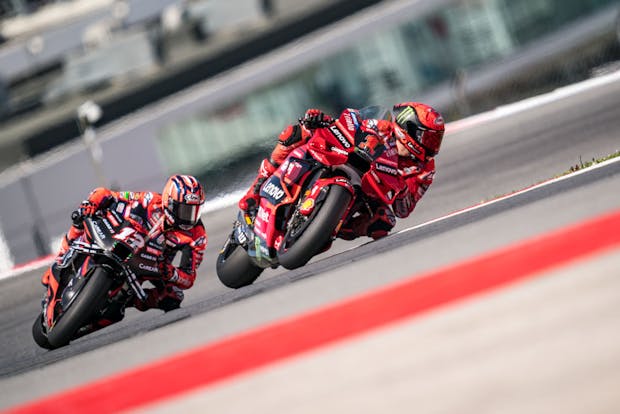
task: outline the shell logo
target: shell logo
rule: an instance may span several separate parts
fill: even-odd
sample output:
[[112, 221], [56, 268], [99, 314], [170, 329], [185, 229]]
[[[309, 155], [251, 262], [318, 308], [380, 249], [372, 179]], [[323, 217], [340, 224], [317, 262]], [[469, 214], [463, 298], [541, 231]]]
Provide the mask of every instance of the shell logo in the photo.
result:
[[310, 198], [307, 198], [302, 204], [300, 210], [303, 212], [307, 212], [314, 208], [315, 203], [314, 199]]

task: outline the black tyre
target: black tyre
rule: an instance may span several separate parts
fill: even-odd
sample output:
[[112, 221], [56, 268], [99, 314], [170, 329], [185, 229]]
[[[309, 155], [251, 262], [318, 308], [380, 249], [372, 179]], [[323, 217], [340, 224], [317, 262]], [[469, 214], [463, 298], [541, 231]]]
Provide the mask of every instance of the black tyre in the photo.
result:
[[230, 288], [237, 289], [252, 284], [258, 277], [262, 273], [264, 269], [255, 265], [251, 260], [244, 248], [239, 245], [228, 242], [218, 257], [216, 265], [216, 270], [218, 277], [223, 284]]
[[35, 342], [41, 347], [47, 349], [53, 349], [49, 342], [43, 326], [43, 315], [42, 313], [38, 315], [33, 324], [32, 331], [33, 338]]
[[303, 266], [313, 257], [321, 251], [330, 240], [332, 234], [345, 212], [352, 198], [351, 192], [339, 185], [332, 185], [323, 203], [317, 206], [308, 218], [295, 213], [291, 219], [289, 227], [281, 244], [278, 256], [280, 264], [288, 269], [294, 269]]
[[83, 287], [69, 308], [64, 312], [51, 330], [47, 333], [47, 338], [52, 349], [67, 345], [80, 327], [84, 325], [103, 304], [106, 299], [113, 280], [107, 274], [106, 270], [98, 267], [94, 269]]

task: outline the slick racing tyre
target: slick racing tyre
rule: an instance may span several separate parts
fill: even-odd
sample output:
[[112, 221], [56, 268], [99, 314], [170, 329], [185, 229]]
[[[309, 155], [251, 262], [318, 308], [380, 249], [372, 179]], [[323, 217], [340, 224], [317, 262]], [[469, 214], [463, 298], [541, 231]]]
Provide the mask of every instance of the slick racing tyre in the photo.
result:
[[305, 265], [310, 259], [321, 251], [331, 239], [333, 233], [348, 207], [352, 197], [351, 193], [343, 187], [338, 185], [332, 185], [322, 204], [317, 206], [310, 216], [303, 216], [296, 211], [289, 221], [288, 228], [280, 247], [278, 255], [279, 263], [287, 269], [293, 269]]
[[49, 342], [43, 326], [43, 315], [42, 313], [38, 315], [33, 324], [32, 331], [33, 338], [35, 342], [41, 347], [47, 349], [53, 349]]
[[108, 276], [106, 270], [100, 267], [96, 267], [89, 276], [85, 284], [69, 307], [60, 317], [52, 329], [48, 332], [47, 337], [49, 344], [52, 349], [64, 346], [68, 344], [78, 329], [86, 323], [102, 306], [107, 297], [113, 280]]
[[216, 270], [218, 277], [223, 284], [230, 288], [237, 289], [252, 284], [258, 277], [264, 269], [255, 265], [243, 247], [237, 244], [232, 244], [229, 239], [218, 256], [216, 266]]

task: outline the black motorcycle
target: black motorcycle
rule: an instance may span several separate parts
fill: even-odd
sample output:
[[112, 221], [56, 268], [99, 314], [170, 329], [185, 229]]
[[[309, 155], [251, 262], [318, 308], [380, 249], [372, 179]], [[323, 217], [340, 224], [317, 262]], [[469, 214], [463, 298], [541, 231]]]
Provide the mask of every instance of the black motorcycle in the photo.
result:
[[84, 235], [74, 241], [60, 263], [53, 263], [48, 288], [43, 298], [41, 312], [35, 320], [32, 331], [35, 342], [40, 346], [47, 349], [53, 349], [67, 345], [72, 340], [92, 332], [92, 325], [103, 319], [113, 322], [120, 321], [124, 315], [125, 307], [132, 302], [146, 300], [146, 294], [141, 284], [148, 279], [153, 284], [161, 283], [161, 277], [158, 271], [158, 259], [163, 248], [163, 236], [158, 240], [149, 240], [147, 234], [122, 217], [122, 213], [128, 206], [124, 201], [117, 204], [93, 217], [83, 218]]

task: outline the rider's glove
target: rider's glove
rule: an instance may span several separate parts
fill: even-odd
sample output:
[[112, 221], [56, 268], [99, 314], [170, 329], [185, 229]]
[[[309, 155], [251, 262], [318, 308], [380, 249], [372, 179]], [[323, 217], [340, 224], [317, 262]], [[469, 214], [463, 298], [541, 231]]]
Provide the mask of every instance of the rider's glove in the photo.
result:
[[411, 193], [407, 190], [398, 193], [394, 200], [392, 206], [395, 215], [400, 218], [404, 218], [408, 217], [413, 210], [415, 206], [415, 202]]
[[80, 206], [77, 211], [81, 217], [90, 217], [94, 216], [98, 209], [96, 205], [87, 200], [84, 200], [80, 205]]
[[257, 209], [259, 202], [260, 198], [259, 194], [249, 193], [242, 197], [239, 202], [238, 205], [240, 209], [246, 212], [250, 212]]
[[84, 217], [80, 214], [79, 210], [76, 210], [72, 212], [71, 217], [72, 222], [73, 226], [74, 226], [79, 229], [83, 229], [83, 223]]
[[165, 261], [161, 261], [158, 265], [158, 269], [161, 276], [165, 281], [174, 283], [179, 279], [177, 268], [171, 264]]
[[333, 122], [333, 118], [330, 116], [317, 109], [312, 108], [307, 110], [303, 118], [300, 118], [299, 121], [302, 125], [309, 129], [315, 129], [329, 126]]

